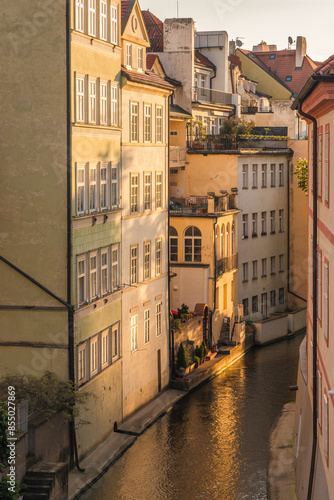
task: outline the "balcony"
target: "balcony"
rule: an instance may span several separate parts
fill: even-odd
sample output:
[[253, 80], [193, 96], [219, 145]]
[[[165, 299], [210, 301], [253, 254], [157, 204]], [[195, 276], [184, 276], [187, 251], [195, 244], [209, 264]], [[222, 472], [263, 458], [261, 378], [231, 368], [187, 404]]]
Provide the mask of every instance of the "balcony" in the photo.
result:
[[171, 215], [176, 214], [187, 215], [221, 213], [230, 210], [237, 210], [237, 194], [227, 194], [224, 196], [216, 196], [212, 197], [206, 196], [191, 196], [187, 198], [173, 198], [170, 203], [169, 210]]
[[275, 149], [286, 149], [288, 146], [288, 137], [280, 136], [267, 136], [257, 135], [241, 136], [237, 137], [224, 135], [207, 135], [203, 134], [201, 138], [195, 131], [195, 134], [188, 134], [187, 147], [191, 150], [200, 152], [205, 151], [235, 151], [241, 149], [254, 149], [258, 150]]
[[216, 279], [224, 273], [229, 271], [236, 270], [238, 266], [238, 253], [235, 253], [230, 256], [219, 259], [216, 262]]
[[225, 92], [204, 87], [195, 86], [193, 89], [193, 102], [204, 102], [223, 105], [230, 106], [232, 105], [232, 94]]
[[175, 168], [180, 167], [185, 165], [186, 159], [186, 155], [187, 147], [185, 146], [170, 146], [170, 168]]

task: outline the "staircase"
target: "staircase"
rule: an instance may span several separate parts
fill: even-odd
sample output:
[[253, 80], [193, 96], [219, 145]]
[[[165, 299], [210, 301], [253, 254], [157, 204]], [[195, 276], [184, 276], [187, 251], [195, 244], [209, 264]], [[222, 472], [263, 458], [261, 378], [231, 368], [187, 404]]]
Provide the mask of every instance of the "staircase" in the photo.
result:
[[66, 500], [68, 497], [68, 467], [66, 463], [58, 462], [59, 463], [39, 462], [32, 466], [30, 470], [27, 471], [25, 476], [23, 479], [23, 483], [27, 485], [23, 492], [23, 500]]
[[224, 316], [222, 325], [219, 339], [219, 343], [222, 345], [226, 345], [230, 346], [232, 345], [236, 345], [236, 342], [232, 341], [230, 341], [230, 327], [231, 321], [229, 317], [225, 317]]
[[23, 480], [23, 483], [27, 485], [26, 489], [24, 491], [23, 496], [23, 500], [50, 500], [51, 494], [54, 484], [54, 477], [45, 475], [43, 475], [39, 472], [27, 471], [26, 475]]

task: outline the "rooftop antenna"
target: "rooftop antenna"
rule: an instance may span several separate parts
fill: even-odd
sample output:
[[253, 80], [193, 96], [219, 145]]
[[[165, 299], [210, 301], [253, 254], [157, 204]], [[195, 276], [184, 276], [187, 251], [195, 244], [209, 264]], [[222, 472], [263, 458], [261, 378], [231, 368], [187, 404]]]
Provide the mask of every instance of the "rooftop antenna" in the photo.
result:
[[288, 50], [292, 49], [291, 48], [291, 46], [294, 42], [295, 44], [295, 42], [291, 36], [289, 36], [288, 39]]
[[177, 0], [177, 18], [179, 18], [179, 3]]
[[245, 43], [240, 40], [245, 38], [243, 37], [236, 37], [236, 46], [238, 47], [240, 47]]

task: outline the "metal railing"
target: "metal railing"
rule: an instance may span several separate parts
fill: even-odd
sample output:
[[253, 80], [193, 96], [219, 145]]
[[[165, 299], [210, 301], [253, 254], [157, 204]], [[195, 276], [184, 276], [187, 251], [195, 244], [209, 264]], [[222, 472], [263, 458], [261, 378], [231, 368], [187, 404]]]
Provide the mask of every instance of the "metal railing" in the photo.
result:
[[216, 279], [224, 273], [238, 268], [238, 253], [236, 253], [229, 256], [223, 258], [216, 261]]
[[228, 105], [232, 105], [232, 94], [218, 90], [212, 89], [206, 87], [198, 86], [194, 86], [193, 89], [193, 101], [197, 102], [202, 101], [207, 102], [211, 102], [217, 104]]
[[[209, 203], [208, 200], [211, 199], [207, 196], [191, 196], [187, 198], [173, 198], [170, 202], [169, 210], [171, 214], [192, 214], [209, 213], [208, 207]], [[237, 209], [237, 194], [231, 194], [224, 196], [215, 196], [213, 200], [211, 197], [212, 202], [213, 202], [210, 209], [210, 213], [219, 213], [224, 212], [229, 210], [233, 210]]]

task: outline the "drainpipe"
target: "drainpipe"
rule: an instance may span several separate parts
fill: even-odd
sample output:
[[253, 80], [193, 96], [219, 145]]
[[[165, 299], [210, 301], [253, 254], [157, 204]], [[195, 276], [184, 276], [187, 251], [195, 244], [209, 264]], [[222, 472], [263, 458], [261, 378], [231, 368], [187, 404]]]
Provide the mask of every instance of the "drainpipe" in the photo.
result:
[[311, 461], [307, 500], [311, 500], [312, 496], [312, 490], [314, 478], [315, 465], [317, 442], [317, 360], [317, 243], [318, 239], [317, 230], [317, 211], [317, 193], [318, 189], [317, 182], [317, 121], [315, 117], [302, 111], [302, 103], [298, 102], [298, 110], [301, 115], [313, 122], [313, 243], [312, 247], [313, 271], [313, 339], [313, 439]]
[[213, 334], [212, 336], [212, 323], [214, 313], [216, 309], [216, 282], [217, 284], [216, 269], [217, 251], [216, 236], [217, 218], [216, 216], [213, 224], [214, 236], [214, 253], [213, 251], [214, 256], [213, 263], [214, 263], [213, 270], [213, 310], [211, 314], [210, 329], [210, 335], [211, 339], [210, 340], [212, 345]]
[[170, 310], [170, 288], [171, 284], [170, 267], [170, 218], [169, 205], [171, 192], [170, 191], [170, 103], [173, 95], [167, 96], [167, 122], [166, 133], [168, 134], [167, 139], [167, 191], [168, 195], [167, 206], [167, 262], [168, 284], [168, 325], [169, 339], [170, 361], [171, 365], [170, 376], [173, 380], [175, 374], [174, 373], [174, 363], [175, 359], [174, 350], [174, 331], [171, 331]]
[[[72, 208], [72, 135], [71, 112], [71, 31], [70, 14], [71, 16], [71, 4], [70, 0], [66, 0], [66, 81], [67, 107], [66, 111], [67, 117], [67, 303], [70, 305], [68, 309], [68, 335], [69, 357], [68, 361], [69, 369], [69, 379], [75, 388], [74, 352], [74, 308], [71, 304], [72, 274], [72, 265], [71, 261], [72, 255], [72, 216], [71, 212]], [[70, 463], [73, 464], [73, 454], [75, 457], [75, 465], [80, 472], [85, 472], [79, 465], [75, 426], [74, 415], [72, 414], [69, 424], [70, 442]]]

